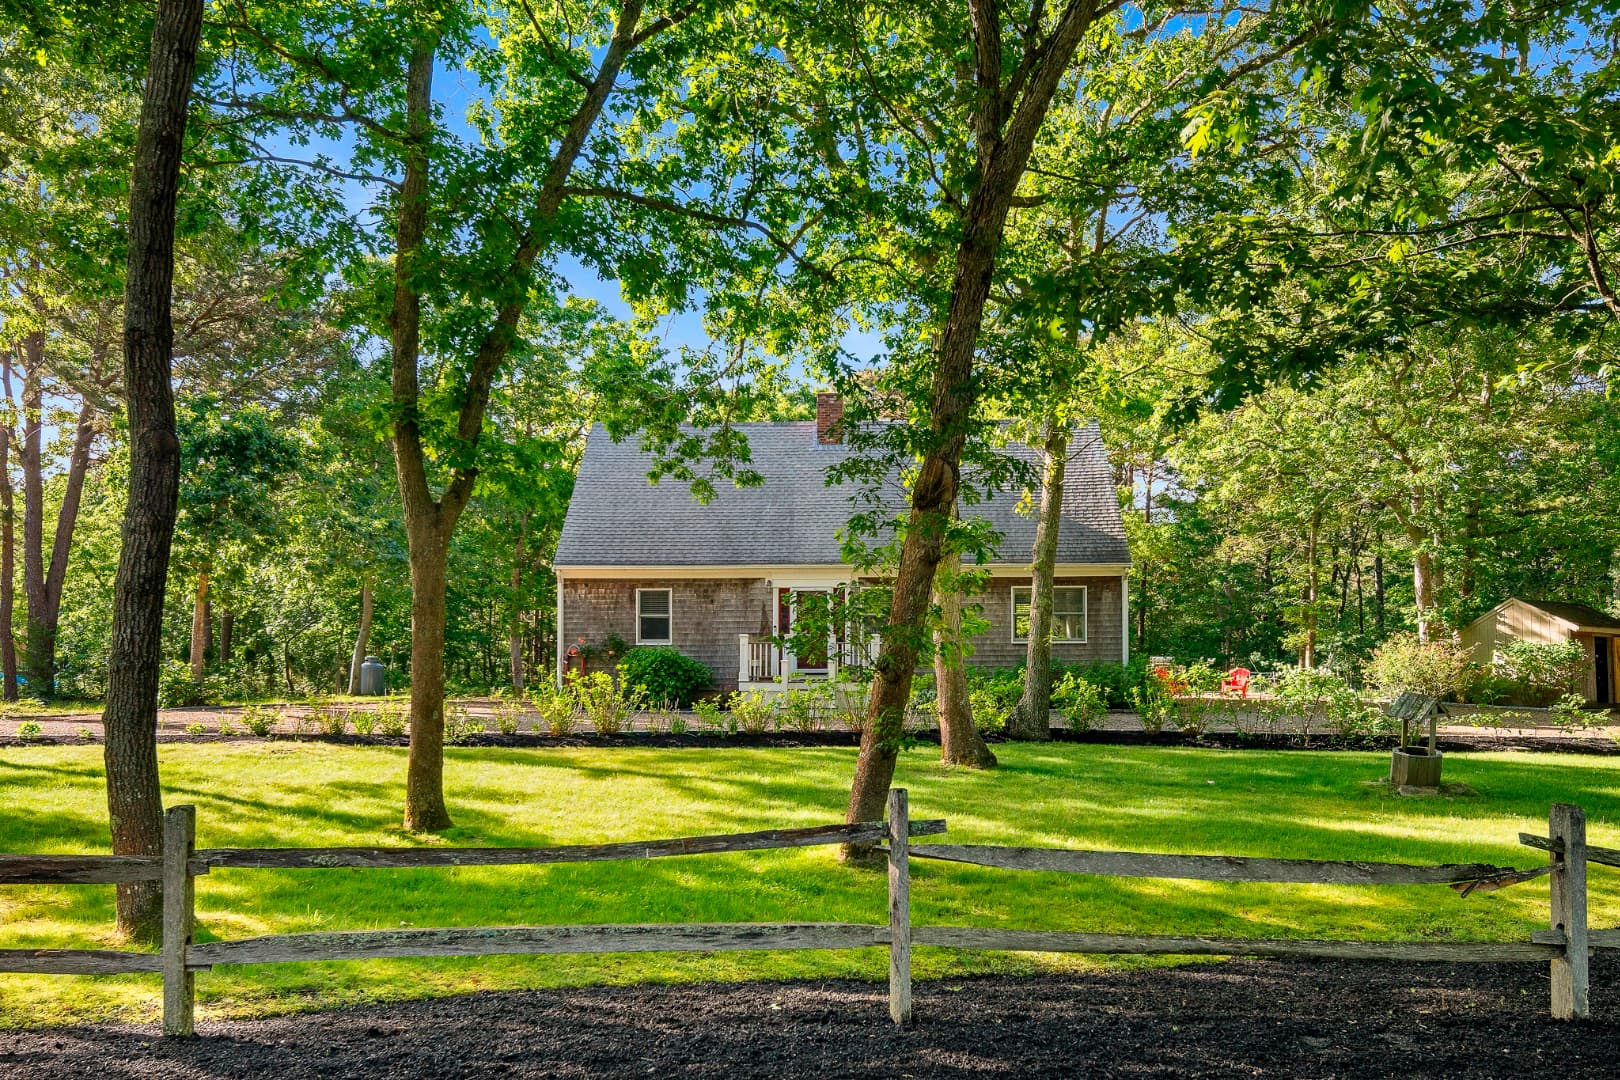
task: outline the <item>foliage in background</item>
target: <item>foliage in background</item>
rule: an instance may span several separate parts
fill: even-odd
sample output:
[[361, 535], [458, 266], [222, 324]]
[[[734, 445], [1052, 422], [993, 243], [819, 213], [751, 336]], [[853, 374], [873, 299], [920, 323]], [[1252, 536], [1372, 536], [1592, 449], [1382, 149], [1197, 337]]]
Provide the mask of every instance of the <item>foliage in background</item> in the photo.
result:
[[1565, 695], [1572, 694], [1593, 662], [1580, 641], [1543, 642], [1515, 639], [1502, 643], [1495, 667], [1498, 674], [1509, 681], [1530, 705], [1550, 705]]

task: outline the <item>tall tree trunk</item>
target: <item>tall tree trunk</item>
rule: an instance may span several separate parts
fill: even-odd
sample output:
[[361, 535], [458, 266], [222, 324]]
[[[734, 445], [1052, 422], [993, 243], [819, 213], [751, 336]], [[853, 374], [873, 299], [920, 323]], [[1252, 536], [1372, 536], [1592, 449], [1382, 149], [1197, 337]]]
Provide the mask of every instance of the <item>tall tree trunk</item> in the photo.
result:
[[374, 610], [374, 596], [371, 582], [367, 580], [362, 583], [360, 619], [348, 674], [348, 694], [359, 695], [361, 688], [361, 669], [367, 654]]
[[960, 565], [960, 556], [952, 552], [942, 560], [936, 578], [935, 595], [942, 614], [940, 627], [936, 632], [934, 667], [937, 695], [936, 703], [941, 731], [942, 762], [946, 764], [982, 768], [993, 768], [998, 761], [978, 730], [971, 709], [962, 648], [962, 595], [954, 580]]
[[[19, 456], [24, 476], [24, 586], [27, 609], [26, 668], [31, 695], [46, 699], [54, 697], [55, 654], [65, 576], [96, 431], [96, 411], [88, 400], [81, 401], [48, 563], [44, 551], [43, 368], [44, 356], [43, 335], [30, 335], [24, 351], [31, 366], [24, 373], [22, 401], [24, 429]], [[98, 364], [104, 353], [97, 347]]]
[[1375, 620], [1376, 632], [1380, 639], [1384, 636], [1386, 624], [1386, 614], [1385, 601], [1386, 597], [1383, 558], [1382, 553], [1374, 555], [1374, 572]]
[[41, 329], [25, 336], [23, 343], [24, 365], [21, 398], [21, 437], [18, 456], [23, 478], [23, 584], [26, 608], [25, 625], [25, 665], [30, 695], [47, 700], [51, 697], [52, 675], [44, 641], [45, 575], [43, 556], [43, 495], [44, 479], [43, 456], [43, 375], [45, 336]]
[[414, 411], [419, 400], [420, 298], [413, 276], [424, 245], [427, 217], [427, 143], [431, 113], [431, 82], [435, 47], [429, 40], [414, 47], [406, 79], [407, 141], [398, 215], [393, 306], [390, 316], [393, 400], [413, 410], [396, 421], [393, 441], [403, 504], [412, 590], [411, 715], [404, 823], [412, 831], [441, 831], [452, 823], [443, 797], [444, 690], [444, 641], [448, 538], [441, 524], [449, 515], [427, 486], [425, 456]]
[[1431, 640], [1436, 624], [1436, 599], [1438, 588], [1438, 570], [1435, 564], [1432, 550], [1426, 545], [1427, 538], [1419, 536], [1414, 538], [1413, 574], [1414, 578], [1414, 598], [1416, 610], [1417, 635], [1420, 641], [1427, 642]]
[[[171, 382], [173, 335], [171, 312], [175, 212], [181, 153], [203, 10], [203, 0], [158, 0], [138, 131], [131, 187], [124, 307], [124, 367], [130, 451], [130, 474], [115, 592], [104, 728], [104, 756], [113, 851], [121, 855], [158, 855], [162, 846], [162, 803], [156, 752], [156, 714], [163, 608], [177, 500], [179, 461]], [[160, 935], [161, 896], [155, 883], [130, 883], [117, 886], [117, 926], [124, 934], [153, 941]]]
[[[13, 632], [15, 561], [15, 517], [14, 494], [10, 469], [11, 425], [0, 426], [0, 666], [3, 670], [3, 697], [6, 702], [18, 701], [17, 656]], [[10, 379], [10, 357], [5, 362], [4, 380], [7, 402], [11, 400]]]
[[1060, 530], [1069, 433], [1065, 426], [1053, 421], [1048, 423], [1043, 450], [1043, 470], [1040, 506], [1032, 555], [1031, 578], [1031, 602], [1023, 695], [1012, 713], [1008, 734], [1015, 738], [1040, 741], [1050, 740], [1051, 689], [1052, 685], [1051, 642], [1054, 601], [1055, 566]]
[[412, 831], [439, 831], [452, 824], [443, 794], [444, 701], [445, 687], [443, 659], [446, 621], [447, 567], [448, 540], [431, 524], [417, 523], [414, 528], [407, 522], [412, 596], [411, 684], [411, 718], [404, 825]]
[[198, 571], [194, 593], [189, 656], [191, 673], [193, 681], [201, 681], [206, 673], [206, 657], [211, 627], [211, 617], [209, 597], [210, 572], [205, 568]]
[[520, 516], [518, 537], [516, 543], [511, 574], [511, 591], [512, 595], [507, 626], [511, 685], [514, 692], [521, 694], [525, 687], [523, 644], [523, 625], [521, 617], [521, 592], [525, 559], [529, 515], [526, 510]]
[[[916, 476], [887, 622], [883, 634], [846, 816], [849, 823], [882, 819], [901, 741], [913, 674], [926, 638], [924, 628], [933, 580], [944, 551], [945, 530], [958, 492], [961, 460], [975, 402], [972, 376], [977, 341], [1010, 206], [1052, 99], [1080, 41], [1096, 15], [1095, 0], [1075, 0], [1060, 14], [1037, 63], [1025, 76], [1020, 93], [1010, 96], [1002, 83], [999, 13], [989, 0], [969, 0], [979, 91], [972, 118], [979, 179], [963, 212], [952, 286], [931, 383], [928, 444]], [[875, 845], [845, 845], [844, 858], [874, 862]]]
[[220, 618], [220, 626], [218, 656], [218, 663], [221, 668], [225, 668], [231, 663], [232, 657], [234, 621], [234, 612], [228, 608], [222, 611]]
[[1299, 667], [1310, 669], [1316, 667], [1316, 649], [1318, 633], [1318, 603], [1320, 587], [1318, 553], [1321, 512], [1318, 508], [1313, 514], [1308, 527], [1306, 550], [1307, 570], [1307, 579], [1303, 621], [1304, 638], [1300, 651]]
[[[414, 44], [406, 77], [406, 127], [398, 208], [392, 306], [389, 317], [391, 356], [391, 398], [397, 413], [393, 436], [413, 588], [426, 591], [412, 600], [412, 714], [404, 822], [415, 831], [437, 831], [451, 824], [442, 791], [443, 710], [446, 565], [450, 536], [477, 483], [477, 464], [456, 467], [442, 495], [436, 499], [429, 485], [419, 422], [420, 292], [414, 279], [426, 236], [432, 74], [436, 42], [425, 37]], [[462, 448], [475, 448], [481, 436], [492, 385], [515, 341], [544, 239], [568, 195], [567, 182], [631, 52], [641, 43], [686, 19], [697, 7], [688, 6], [638, 30], [644, 0], [622, 0], [613, 35], [541, 179], [534, 204], [524, 222], [524, 239], [500, 275], [506, 295], [471, 359], [454, 431]]]

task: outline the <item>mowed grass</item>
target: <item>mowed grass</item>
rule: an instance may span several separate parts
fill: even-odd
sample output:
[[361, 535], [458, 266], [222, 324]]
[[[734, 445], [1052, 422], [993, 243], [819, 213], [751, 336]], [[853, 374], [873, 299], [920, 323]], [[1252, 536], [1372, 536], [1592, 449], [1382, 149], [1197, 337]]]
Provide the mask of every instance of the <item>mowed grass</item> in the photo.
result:
[[[1447, 755], [1446, 775], [1475, 793], [1457, 798], [1395, 798], [1372, 782], [1387, 771], [1387, 754], [1183, 750], [1063, 745], [996, 747], [1004, 765], [990, 774], [943, 770], [926, 747], [903, 754], [897, 783], [910, 788], [913, 816], [948, 818], [953, 842], [1415, 862], [1483, 861], [1525, 867], [1544, 857], [1516, 843], [1519, 831], [1544, 832], [1549, 803], [1570, 800], [1586, 807], [1592, 843], [1620, 846], [1620, 772], [1611, 758], [1526, 754]], [[446, 844], [505, 846], [587, 843], [834, 823], [840, 820], [855, 754], [845, 749], [738, 750], [451, 749], [445, 777], [457, 828], [437, 840], [413, 839], [398, 828], [405, 756], [400, 749], [247, 742], [159, 748], [167, 802], [196, 804], [200, 847]], [[580, 865], [429, 870], [219, 870], [197, 881], [200, 941], [293, 931], [514, 924], [884, 920], [884, 876], [840, 865], [832, 848]], [[1443, 886], [1377, 888], [1224, 884], [1019, 873], [914, 861], [912, 899], [916, 923], [1242, 936], [1518, 940], [1547, 923], [1545, 880], [1464, 899]], [[205, 1019], [492, 989], [625, 982], [884, 975], [886, 954], [872, 951], [521, 957], [236, 966], [198, 974], [199, 1009]], [[0, 852], [108, 851], [100, 747], [38, 747], [0, 749]], [[0, 975], [0, 1025], [154, 1018], [160, 997], [156, 976], [78, 977]], [[111, 886], [0, 887], [0, 947], [115, 947]], [[1145, 961], [916, 950], [918, 977]], [[1592, 925], [1620, 925], [1620, 871], [1592, 868]]]

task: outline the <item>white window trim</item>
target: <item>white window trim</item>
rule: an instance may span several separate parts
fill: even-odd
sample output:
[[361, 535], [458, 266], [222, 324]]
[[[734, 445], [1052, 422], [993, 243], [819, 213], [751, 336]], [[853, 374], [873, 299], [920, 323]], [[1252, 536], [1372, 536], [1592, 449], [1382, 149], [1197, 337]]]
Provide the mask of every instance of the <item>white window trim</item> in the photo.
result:
[[[1083, 595], [1082, 638], [1053, 638], [1050, 644], [1087, 644], [1089, 636], [1089, 593], [1088, 586], [1054, 585], [1054, 594], [1056, 589], [1079, 589]], [[1027, 644], [1028, 638], [1017, 636], [1016, 619], [1016, 593], [1020, 590], [1031, 593], [1032, 587], [1028, 585], [1014, 585], [1009, 587], [1009, 626], [1010, 642], [1014, 644]]]
[[[674, 614], [673, 609], [673, 589], [668, 587], [659, 588], [636, 588], [635, 596], [636, 645], [673, 645]], [[642, 621], [641, 598], [644, 593], [656, 593], [665, 593], [668, 597], [668, 612], [666, 616], [669, 622], [669, 636], [664, 639], [650, 639], [642, 637]]]

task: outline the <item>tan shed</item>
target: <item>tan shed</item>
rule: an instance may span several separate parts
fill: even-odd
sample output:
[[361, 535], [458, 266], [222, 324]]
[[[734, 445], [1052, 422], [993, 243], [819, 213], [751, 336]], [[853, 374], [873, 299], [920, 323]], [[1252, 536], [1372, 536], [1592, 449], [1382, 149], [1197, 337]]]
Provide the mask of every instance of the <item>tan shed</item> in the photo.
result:
[[1549, 643], [1576, 640], [1582, 644], [1590, 663], [1583, 677], [1582, 692], [1590, 703], [1613, 704], [1620, 700], [1616, 690], [1616, 672], [1620, 662], [1620, 620], [1583, 604], [1527, 600], [1512, 598], [1496, 606], [1462, 629], [1459, 636], [1461, 644], [1470, 649], [1476, 663], [1488, 665], [1495, 661], [1503, 644], [1515, 639]]

